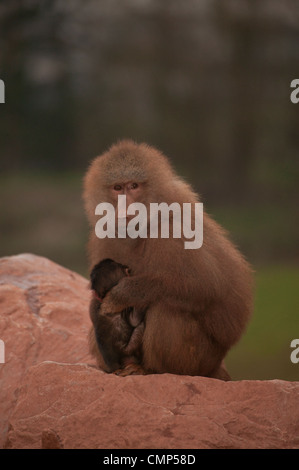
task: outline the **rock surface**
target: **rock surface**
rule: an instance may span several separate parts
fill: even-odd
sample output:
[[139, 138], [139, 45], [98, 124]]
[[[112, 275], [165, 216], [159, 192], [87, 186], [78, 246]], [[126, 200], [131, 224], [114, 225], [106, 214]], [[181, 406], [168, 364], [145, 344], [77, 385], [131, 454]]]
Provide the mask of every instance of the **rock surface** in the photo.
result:
[[7, 448], [39, 448], [43, 445], [54, 448], [119, 448], [123, 449], [154, 448], [170, 449], [187, 448], [286, 448], [299, 447], [299, 384], [280, 381], [243, 381], [226, 383], [213, 379], [170, 375], [132, 376], [124, 378], [106, 374], [84, 364], [69, 365], [45, 362], [30, 368], [21, 388], [17, 404], [10, 420], [11, 427], [6, 443]]
[[0, 338], [5, 342], [5, 364], [0, 364], [0, 447], [7, 431], [7, 420], [17, 398], [17, 388], [21, 384], [24, 374], [30, 366], [48, 360], [70, 363], [83, 362], [92, 362], [88, 354], [88, 346], [87, 339], [90, 322], [88, 311], [88, 306], [90, 295], [88, 288], [88, 281], [82, 277], [52, 262], [45, 258], [29, 254], [0, 258]]
[[106, 374], [96, 369], [88, 353], [87, 336], [90, 324], [88, 313], [89, 294], [87, 280], [43, 258], [31, 255], [20, 255], [0, 259], [0, 338], [5, 341], [6, 364], [0, 364], [0, 407], [2, 442], [5, 448], [42, 448], [53, 449], [70, 448], [143, 449], [210, 448], [299, 448], [299, 383], [276, 380], [226, 382], [199, 377], [177, 376], [171, 374], [122, 377]]

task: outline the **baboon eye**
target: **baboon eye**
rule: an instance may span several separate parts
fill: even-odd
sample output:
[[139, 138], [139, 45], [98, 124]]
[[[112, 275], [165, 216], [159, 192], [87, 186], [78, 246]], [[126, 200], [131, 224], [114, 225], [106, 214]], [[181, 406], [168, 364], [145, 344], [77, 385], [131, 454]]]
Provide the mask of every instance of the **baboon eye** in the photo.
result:
[[116, 191], [121, 191], [122, 187], [121, 185], [117, 184], [113, 186], [115, 187], [113, 189]]
[[131, 185], [131, 189], [137, 189], [139, 185], [137, 184], [139, 183], [132, 183]]

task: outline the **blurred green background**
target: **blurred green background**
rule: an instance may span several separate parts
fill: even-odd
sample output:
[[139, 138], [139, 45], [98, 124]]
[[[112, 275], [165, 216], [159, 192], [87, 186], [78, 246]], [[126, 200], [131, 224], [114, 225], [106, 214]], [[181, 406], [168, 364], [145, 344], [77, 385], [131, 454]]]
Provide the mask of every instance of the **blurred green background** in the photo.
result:
[[227, 364], [234, 379], [274, 379], [299, 380], [299, 364], [290, 363], [290, 340], [299, 337], [298, 175], [299, 133], [299, 106], [290, 102], [291, 81], [298, 76], [299, 38], [299, 4], [290, 0], [202, 0], [162, 2], [155, 0], [79, 0], [71, 2], [44, 0], [11, 0], [0, 5], [0, 77], [5, 83], [5, 104], [0, 104], [0, 255], [5, 256], [23, 252], [30, 252], [45, 256], [87, 277], [86, 246], [88, 231], [81, 198], [82, 177], [90, 161], [117, 140], [126, 137], [154, 145], [169, 156], [178, 172], [201, 194], [206, 210], [231, 233], [231, 238], [254, 266], [256, 285], [254, 315], [245, 335], [228, 355]]

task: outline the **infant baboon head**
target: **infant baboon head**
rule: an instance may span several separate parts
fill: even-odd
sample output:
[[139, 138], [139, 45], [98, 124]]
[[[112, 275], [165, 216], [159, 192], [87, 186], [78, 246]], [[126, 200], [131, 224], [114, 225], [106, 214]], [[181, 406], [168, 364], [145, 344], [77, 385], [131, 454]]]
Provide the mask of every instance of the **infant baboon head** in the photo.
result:
[[130, 272], [129, 267], [116, 262], [111, 259], [105, 259], [100, 262], [94, 266], [90, 274], [91, 284], [91, 288], [102, 300], [108, 292], [110, 290], [124, 277], [129, 275]]

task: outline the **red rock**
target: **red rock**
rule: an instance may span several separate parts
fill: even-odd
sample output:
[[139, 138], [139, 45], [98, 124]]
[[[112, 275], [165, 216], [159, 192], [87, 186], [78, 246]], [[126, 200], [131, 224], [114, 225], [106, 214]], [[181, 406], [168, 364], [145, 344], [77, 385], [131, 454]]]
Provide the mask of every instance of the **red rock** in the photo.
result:
[[0, 364], [0, 447], [3, 443], [4, 437], [7, 431], [7, 420], [17, 398], [17, 388], [20, 384], [24, 374], [29, 367], [42, 361], [49, 360], [70, 363], [92, 361], [88, 354], [87, 336], [90, 325], [88, 306], [90, 295], [88, 288], [88, 281], [82, 277], [44, 258], [29, 254], [0, 258], [0, 304], [1, 308], [0, 325], [0, 338], [5, 344], [5, 364]]
[[1, 304], [0, 337], [6, 343], [6, 364], [0, 364], [0, 407], [2, 442], [6, 448], [42, 448], [46, 449], [69, 448], [143, 449], [248, 448], [299, 448], [299, 382], [274, 381], [250, 381], [226, 382], [199, 377], [178, 376], [170, 374], [120, 377], [102, 372], [87, 363], [93, 362], [88, 353], [87, 337], [90, 324], [88, 309], [90, 295], [86, 279], [43, 258], [27, 254], [0, 259], [0, 300]]
[[280, 381], [249, 381], [227, 382], [199, 377], [178, 376], [169, 374], [157, 375], [120, 377], [102, 372], [83, 364], [71, 365], [45, 362], [30, 368], [23, 382], [15, 409], [10, 419], [10, 428], [6, 444], [6, 448], [41, 448], [47, 430], [51, 430], [51, 434], [55, 446], [59, 443], [65, 448], [147, 449], [237, 448], [299, 448], [299, 383]]

